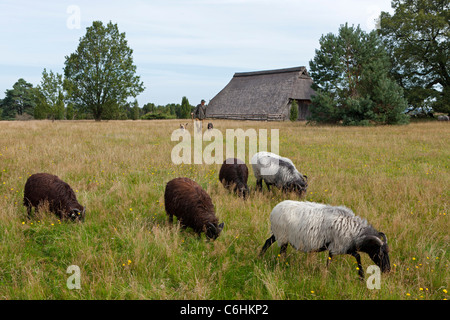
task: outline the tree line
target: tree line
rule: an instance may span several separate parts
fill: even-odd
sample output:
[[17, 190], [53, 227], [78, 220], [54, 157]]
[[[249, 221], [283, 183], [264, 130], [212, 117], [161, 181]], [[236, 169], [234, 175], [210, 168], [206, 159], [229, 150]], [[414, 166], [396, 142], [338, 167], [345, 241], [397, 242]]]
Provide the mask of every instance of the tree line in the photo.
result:
[[[63, 77], [50, 71], [49, 74], [44, 68], [41, 83], [35, 87], [21, 78], [14, 84], [12, 89], [8, 89], [5, 94], [5, 98], [0, 101], [0, 120], [27, 120], [31, 119], [70, 120], [76, 120], [95, 119], [94, 114], [87, 108], [76, 108], [74, 104], [68, 101], [62, 87], [59, 83]], [[172, 103], [164, 105], [156, 105], [153, 103], [146, 103], [141, 108], [136, 100], [115, 105], [105, 109], [102, 115], [102, 120], [136, 120], [141, 119], [145, 120], [158, 119], [189, 119], [195, 107], [191, 105], [186, 97], [183, 97], [181, 103]]]
[[[449, 27], [450, 13], [448, 0], [392, 0], [393, 14], [381, 12], [377, 29], [370, 32], [363, 31], [359, 26], [341, 25], [337, 34], [329, 33], [321, 37], [313, 59], [308, 63], [315, 93], [311, 100], [309, 121], [321, 123], [340, 123], [346, 125], [393, 124], [408, 123], [410, 114], [431, 114], [435, 112], [450, 114], [450, 31]], [[128, 46], [125, 34], [119, 32], [117, 24], [94, 21], [81, 39], [75, 52], [65, 57], [64, 73], [60, 74], [44, 69], [41, 82], [36, 87], [20, 78], [11, 89], [6, 90], [4, 99], [0, 100], [0, 119], [28, 118], [51, 119], [151, 119], [189, 118], [193, 108], [185, 96], [179, 104], [159, 106], [149, 103], [140, 108], [136, 98], [145, 88], [136, 71], [132, 56], [133, 50]], [[295, 109], [291, 108], [290, 119], [296, 119]]]

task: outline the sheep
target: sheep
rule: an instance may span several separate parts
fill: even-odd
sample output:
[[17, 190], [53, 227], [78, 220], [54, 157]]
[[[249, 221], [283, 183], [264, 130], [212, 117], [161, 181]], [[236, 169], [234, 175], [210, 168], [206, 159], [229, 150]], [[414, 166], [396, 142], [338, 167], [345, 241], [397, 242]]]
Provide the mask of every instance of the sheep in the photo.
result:
[[35, 207], [35, 213], [40, 209], [38, 208], [48, 202], [49, 211], [52, 212], [61, 219], [67, 219], [84, 221], [85, 215], [85, 207], [80, 205], [72, 188], [65, 182], [61, 180], [58, 176], [47, 173], [37, 173], [30, 176], [25, 183], [24, 192], [23, 205], [27, 207], [27, 214], [30, 219], [32, 207]]
[[291, 160], [269, 152], [260, 152], [253, 155], [251, 160], [252, 166], [256, 180], [257, 187], [261, 192], [262, 188], [262, 181], [264, 180], [270, 192], [270, 185], [274, 185], [278, 188], [281, 188], [284, 192], [291, 191], [295, 191], [301, 196], [306, 192], [308, 184], [307, 181], [307, 176], [300, 173]]
[[169, 181], [166, 185], [164, 196], [166, 214], [169, 216], [169, 222], [173, 224], [173, 216], [176, 216], [183, 228], [191, 227], [200, 237], [203, 231], [209, 240], [215, 240], [220, 234], [224, 226], [224, 223], [219, 224], [211, 198], [202, 188], [198, 183], [188, 178], [181, 177]]
[[450, 117], [449, 119], [449, 116], [445, 115], [439, 115], [438, 117], [438, 121], [449, 121]]
[[355, 257], [358, 265], [358, 273], [361, 279], [365, 279], [359, 252], [365, 252], [383, 272], [390, 272], [389, 249], [387, 243], [387, 238], [385, 234], [376, 230], [364, 219], [357, 216], [348, 208], [341, 206], [333, 206], [317, 203], [285, 200], [275, 206], [270, 215], [272, 236], [267, 239], [260, 253], [261, 257], [275, 240], [281, 248], [280, 254], [285, 253], [289, 243], [296, 249], [304, 252], [329, 251], [328, 265], [334, 255], [349, 254]]
[[242, 160], [235, 158], [227, 158], [223, 163], [220, 170], [219, 175], [219, 181], [223, 184], [225, 188], [229, 189], [233, 186], [233, 191], [244, 198], [244, 199], [248, 196], [249, 190], [247, 183], [248, 177], [248, 168], [246, 164]]

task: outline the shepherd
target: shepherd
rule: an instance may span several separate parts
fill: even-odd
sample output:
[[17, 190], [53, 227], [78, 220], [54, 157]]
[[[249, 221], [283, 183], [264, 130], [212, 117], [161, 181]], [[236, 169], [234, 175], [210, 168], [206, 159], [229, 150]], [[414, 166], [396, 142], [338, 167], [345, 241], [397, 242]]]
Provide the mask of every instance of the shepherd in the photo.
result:
[[[202, 99], [200, 104], [197, 105], [193, 113], [191, 113], [191, 116], [194, 122], [195, 127], [196, 127], [198, 132], [202, 132], [203, 122], [203, 121], [206, 117], [206, 111], [205, 100]], [[195, 122], [194, 120], [195, 118]]]

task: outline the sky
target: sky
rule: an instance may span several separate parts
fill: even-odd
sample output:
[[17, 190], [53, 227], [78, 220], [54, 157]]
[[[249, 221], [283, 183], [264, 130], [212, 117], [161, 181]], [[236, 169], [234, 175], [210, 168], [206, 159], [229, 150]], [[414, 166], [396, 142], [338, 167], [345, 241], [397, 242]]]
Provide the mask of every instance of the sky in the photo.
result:
[[75, 52], [81, 37], [85, 36], [86, 30], [95, 20], [117, 23], [120, 32], [125, 32], [128, 44], [133, 50], [133, 56], [136, 72], [144, 83], [145, 89], [137, 98], [140, 107], [149, 102], [159, 105], [181, 102], [183, 96], [187, 97], [191, 105], [196, 105], [204, 98], [207, 103], [232, 79], [233, 73], [303, 66], [309, 67], [309, 61], [313, 59], [321, 36], [331, 32], [337, 34], [340, 24], [358, 25], [367, 32], [375, 29], [375, 20], [381, 11], [393, 12], [390, 0], [175, 0], [79, 1], [75, 0], [65, 1], [0, 0], [0, 99], [4, 97], [4, 93], [21, 77], [35, 86], [40, 83], [44, 69], [63, 74], [65, 57]]

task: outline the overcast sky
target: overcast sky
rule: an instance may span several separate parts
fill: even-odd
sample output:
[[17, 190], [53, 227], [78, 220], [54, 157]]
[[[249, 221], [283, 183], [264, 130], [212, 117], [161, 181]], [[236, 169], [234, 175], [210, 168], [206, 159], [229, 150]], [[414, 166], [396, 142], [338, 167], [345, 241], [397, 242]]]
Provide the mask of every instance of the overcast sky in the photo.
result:
[[40, 83], [43, 69], [63, 74], [65, 57], [74, 52], [87, 27], [95, 20], [117, 23], [120, 32], [125, 32], [129, 45], [133, 50], [134, 61], [146, 89], [137, 98], [141, 107], [148, 102], [163, 105], [170, 103], [180, 103], [183, 96], [187, 97], [192, 105], [197, 105], [202, 98], [208, 102], [229, 82], [235, 72], [240, 72], [304, 66], [308, 68], [318, 46], [321, 35], [331, 32], [336, 34], [340, 25], [346, 23], [360, 25], [363, 30], [369, 31], [375, 28], [374, 20], [382, 10], [392, 12], [390, 0], [183, 0], [115, 1], [46, 1], [0, 0], [0, 99], [4, 97], [5, 89], [10, 89], [19, 78], [23, 78], [35, 86]]

